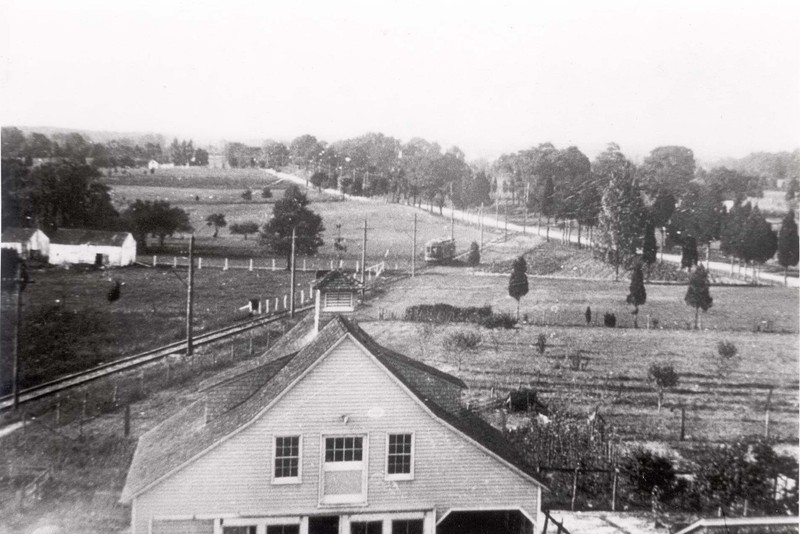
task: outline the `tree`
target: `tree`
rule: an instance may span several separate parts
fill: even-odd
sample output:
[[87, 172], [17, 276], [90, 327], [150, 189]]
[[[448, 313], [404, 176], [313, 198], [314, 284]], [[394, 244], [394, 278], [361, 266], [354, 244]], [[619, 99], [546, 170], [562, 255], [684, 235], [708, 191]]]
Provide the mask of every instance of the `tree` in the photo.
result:
[[646, 300], [646, 292], [642, 270], [642, 266], [640, 261], [636, 261], [632, 272], [629, 293], [626, 299], [626, 302], [634, 306], [634, 310], [632, 313], [634, 317], [634, 328], [638, 328], [638, 320], [639, 306], [645, 304]]
[[697, 242], [706, 244], [706, 257], [708, 262], [710, 251], [710, 243], [720, 237], [721, 227], [725, 212], [719, 193], [709, 187], [691, 183], [687, 188], [682, 199], [672, 215], [669, 227], [671, 238], [681, 244], [691, 237]]
[[784, 283], [787, 284], [788, 268], [791, 266], [797, 266], [799, 257], [798, 228], [796, 223], [794, 210], [790, 209], [784, 217], [781, 226], [778, 237], [778, 263], [784, 267]]
[[261, 193], [262, 198], [264, 199], [268, 199], [273, 197], [272, 191], [271, 191], [270, 187], [264, 187]]
[[114, 229], [118, 223], [119, 215], [112, 205], [109, 187], [99, 182], [100, 175], [98, 170], [88, 165], [71, 161], [65, 161], [54, 163], [46, 163], [31, 170], [29, 180], [12, 184], [21, 188], [12, 193], [22, 204], [32, 224], [40, 226], [46, 231], [52, 231], [58, 228], [75, 228]]
[[243, 223], [235, 223], [230, 226], [229, 231], [233, 234], [243, 235], [246, 241], [248, 235], [257, 233], [259, 227], [257, 222], [253, 221], [248, 221]]
[[207, 166], [209, 163], [209, 152], [203, 149], [199, 148], [195, 150], [193, 158], [191, 160], [191, 165], [198, 166]]
[[621, 471], [627, 476], [629, 485], [634, 491], [640, 504], [645, 504], [649, 502], [654, 488], [658, 488], [668, 501], [673, 495], [677, 486], [676, 473], [671, 461], [667, 458], [654, 453], [648, 450], [639, 448], [634, 450], [622, 460]]
[[25, 152], [26, 140], [24, 133], [19, 128], [13, 127], [3, 127], [0, 130], [0, 151], [2, 154], [3, 158], [22, 158]]
[[327, 175], [321, 171], [317, 171], [311, 176], [310, 180], [311, 184], [319, 190], [317, 191], [321, 191], [322, 185], [327, 182]]
[[656, 262], [658, 249], [655, 234], [655, 226], [652, 222], [648, 222], [645, 228], [644, 239], [642, 249], [642, 260], [649, 266]]
[[476, 266], [480, 264], [480, 249], [478, 243], [472, 241], [470, 248], [467, 259], [467, 264], [471, 266]]
[[679, 381], [679, 376], [674, 369], [672, 365], [668, 364], [652, 364], [648, 370], [648, 381], [652, 382], [657, 390], [658, 394], [658, 412], [660, 412], [662, 406], [663, 398], [665, 390], [676, 386]]
[[146, 249], [146, 236], [151, 235], [159, 238], [159, 247], [163, 248], [165, 238], [177, 232], [189, 232], [193, 230], [189, 220], [189, 215], [183, 209], [171, 206], [167, 201], [144, 201], [137, 199], [122, 215], [125, 225], [133, 234], [139, 244]]
[[688, 288], [684, 300], [687, 305], [695, 308], [695, 317], [694, 328], [698, 330], [698, 322], [699, 310], [701, 309], [705, 312], [713, 306], [713, 299], [710, 295], [709, 290], [709, 284], [707, 272], [703, 266], [699, 265], [692, 274], [690, 279]]
[[632, 165], [624, 165], [607, 186], [602, 198], [602, 210], [599, 217], [599, 224], [601, 241], [612, 256], [615, 267], [615, 279], [619, 277], [619, 267], [622, 259], [636, 254], [638, 248], [641, 244], [642, 230], [645, 217], [645, 211], [639, 188], [632, 175], [633, 170]]
[[470, 331], [460, 331], [449, 334], [444, 342], [445, 348], [454, 355], [457, 362], [458, 370], [460, 370], [464, 355], [468, 353], [472, 354], [476, 351], [482, 340], [481, 336], [478, 332]]
[[800, 184], [797, 177], [794, 177], [788, 182], [785, 198], [787, 201], [791, 201], [795, 199], [798, 191], [800, 188]]
[[[656, 196], [652, 204], [649, 209], [649, 215], [651, 223], [656, 227], [660, 228], [661, 236], [661, 248], [663, 252], [665, 237], [665, 229], [676, 207], [676, 201], [674, 196], [668, 191], [660, 191]], [[662, 263], [663, 261], [663, 253], [662, 255]]]
[[249, 188], [242, 192], [241, 197], [243, 200], [248, 201], [252, 200], [252, 190]]
[[206, 221], [206, 225], [210, 227], [213, 226], [214, 230], [213, 238], [215, 239], [218, 237], [218, 233], [219, 229], [227, 226], [227, 222], [224, 214], [220, 213], [214, 213], [207, 216]]
[[309, 203], [306, 195], [302, 193], [297, 185], [292, 184], [286, 188], [283, 197], [275, 203], [272, 216], [268, 222], [263, 227], [261, 234], [262, 243], [275, 253], [286, 255], [288, 270], [291, 257], [292, 241], [292, 230], [296, 229], [296, 252], [302, 254], [315, 254], [323, 242], [321, 235], [324, 229], [321, 217], [306, 207]]
[[[752, 209], [745, 225], [743, 243], [743, 259], [747, 262], [751, 262], [762, 264], [772, 258], [777, 250], [778, 246], [778, 238], [776, 233], [772, 229], [771, 225], [763, 216], [757, 206]], [[754, 273], [753, 282], [756, 283], [755, 269], [754, 265]]]
[[691, 149], [679, 146], [664, 146], [653, 149], [643, 162], [641, 172], [643, 179], [643, 186], [648, 193], [655, 194], [662, 191], [669, 192], [675, 197], [679, 197], [694, 177], [695, 171], [695, 162], [693, 153]]
[[529, 289], [527, 274], [526, 275], [527, 265], [524, 256], [520, 256], [512, 263], [512, 270], [509, 281], [508, 294], [517, 301], [517, 308], [516, 317], [519, 321], [519, 307], [520, 299], [528, 293]]

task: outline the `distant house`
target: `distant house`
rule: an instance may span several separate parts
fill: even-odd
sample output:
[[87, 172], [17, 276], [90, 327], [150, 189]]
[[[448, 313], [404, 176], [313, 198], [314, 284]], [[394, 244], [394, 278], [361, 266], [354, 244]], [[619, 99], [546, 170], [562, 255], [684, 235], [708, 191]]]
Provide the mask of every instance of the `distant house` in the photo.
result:
[[77, 229], [59, 229], [51, 234], [49, 256], [49, 263], [54, 265], [75, 264], [92, 264], [100, 266], [125, 266], [130, 265], [136, 260], [136, 242], [131, 233]]
[[33, 259], [44, 258], [49, 255], [49, 251], [50, 241], [46, 234], [40, 230], [31, 228], [10, 228], [2, 233], [1, 243], [0, 247], [14, 249], [24, 259]]
[[198, 534], [431, 534], [505, 532], [525, 534], [541, 530], [540, 509], [542, 486], [500, 432], [460, 405], [460, 396], [465, 384], [459, 379], [379, 345], [355, 323], [340, 314], [354, 308], [358, 284], [336, 270], [316, 284], [317, 306], [314, 316], [305, 317], [266, 354], [219, 374], [201, 387], [201, 398], [140, 437], [120, 500], [131, 504], [132, 534], [186, 532]]

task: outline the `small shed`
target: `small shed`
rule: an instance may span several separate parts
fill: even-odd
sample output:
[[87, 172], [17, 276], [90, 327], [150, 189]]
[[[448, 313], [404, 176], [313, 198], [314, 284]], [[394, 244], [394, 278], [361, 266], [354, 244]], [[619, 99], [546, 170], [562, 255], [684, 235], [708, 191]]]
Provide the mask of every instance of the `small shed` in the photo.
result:
[[77, 264], [92, 264], [98, 266], [127, 266], [133, 264], [136, 258], [136, 242], [131, 233], [80, 229], [59, 229], [51, 235], [50, 246], [49, 263], [54, 265]]
[[2, 233], [1, 248], [8, 248], [16, 250], [20, 257], [24, 259], [35, 259], [46, 258], [49, 254], [50, 240], [46, 234], [40, 230], [32, 228], [10, 228]]

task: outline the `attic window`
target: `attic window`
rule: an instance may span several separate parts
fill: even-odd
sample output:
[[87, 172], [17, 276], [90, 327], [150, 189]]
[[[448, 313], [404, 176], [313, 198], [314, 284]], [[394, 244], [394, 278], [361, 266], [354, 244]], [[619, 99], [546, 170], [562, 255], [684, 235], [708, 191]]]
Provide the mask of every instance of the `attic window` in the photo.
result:
[[353, 293], [349, 291], [332, 291], [324, 293], [324, 308], [326, 311], [351, 310], [354, 308], [353, 299]]

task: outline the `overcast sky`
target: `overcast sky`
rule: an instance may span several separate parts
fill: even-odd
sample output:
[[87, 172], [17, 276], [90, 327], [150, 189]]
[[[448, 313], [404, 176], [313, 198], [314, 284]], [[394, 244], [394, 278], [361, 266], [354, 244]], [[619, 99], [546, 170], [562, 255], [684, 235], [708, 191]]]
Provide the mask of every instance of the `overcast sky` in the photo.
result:
[[156, 132], [205, 140], [288, 140], [307, 132], [329, 142], [377, 130], [405, 141], [415, 136], [462, 148], [469, 158], [494, 157], [550, 140], [560, 148], [575, 144], [592, 158], [608, 141], [615, 141], [630, 155], [639, 158], [658, 145], [676, 144], [691, 147], [700, 159], [745, 155], [752, 151], [792, 150], [800, 144], [800, 2], [787, 0], [630, 2], [621, 0], [488, 2], [466, 1], [174, 1], [0, 0], [0, 61], [0, 120], [5, 125], [42, 125], [106, 130]]

